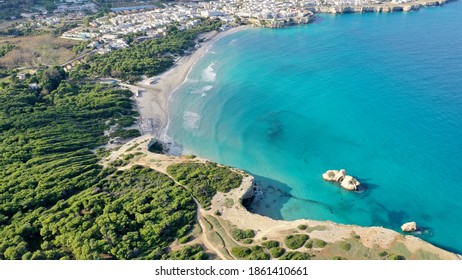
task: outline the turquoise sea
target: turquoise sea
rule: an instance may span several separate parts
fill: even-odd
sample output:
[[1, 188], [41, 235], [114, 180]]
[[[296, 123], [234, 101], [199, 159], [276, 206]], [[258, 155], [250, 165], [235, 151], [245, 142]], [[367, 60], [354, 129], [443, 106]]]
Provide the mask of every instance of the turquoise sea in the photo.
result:
[[[250, 29], [238, 32], [219, 40], [193, 68], [184, 84], [178, 89], [170, 105], [170, 122], [167, 134], [175, 142], [173, 151], [190, 153], [245, 170], [255, 176], [263, 185], [264, 196], [252, 204], [251, 211], [277, 219], [292, 220], [303, 218], [367, 226], [381, 226], [399, 231], [402, 223], [413, 220], [424, 229], [419, 237], [457, 253], [462, 250], [462, 0], [442, 6], [406, 13], [378, 14], [319, 15], [316, 24], [280, 29]], [[367, 187], [363, 193], [352, 193], [323, 181], [320, 175], [327, 170], [341, 168], [357, 178]]]

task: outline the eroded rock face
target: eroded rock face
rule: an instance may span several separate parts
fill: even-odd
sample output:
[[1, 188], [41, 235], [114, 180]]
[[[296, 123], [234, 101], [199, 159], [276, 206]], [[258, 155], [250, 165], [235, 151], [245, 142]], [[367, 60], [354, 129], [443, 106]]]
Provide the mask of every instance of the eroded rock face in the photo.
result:
[[323, 179], [327, 181], [336, 183], [340, 184], [341, 187], [348, 190], [355, 191], [359, 189], [360, 183], [357, 179], [349, 175], [347, 175], [345, 169], [340, 169], [342, 170], [329, 170], [322, 175]]
[[349, 175], [346, 175], [342, 181], [340, 185], [345, 189], [353, 191], [356, 191], [358, 188], [360, 184], [358, 180], [353, 177]]
[[401, 227], [401, 228], [403, 232], [413, 232], [417, 230], [417, 227], [416, 222], [410, 222], [403, 224]]

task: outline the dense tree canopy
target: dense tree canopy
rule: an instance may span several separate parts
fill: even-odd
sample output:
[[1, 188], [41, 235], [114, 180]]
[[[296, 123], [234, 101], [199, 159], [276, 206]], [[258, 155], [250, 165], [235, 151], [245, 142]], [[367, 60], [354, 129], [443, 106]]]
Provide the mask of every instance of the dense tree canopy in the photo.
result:
[[[110, 67], [109, 72], [124, 71], [129, 79], [142, 74], [159, 73], [172, 65], [172, 55], [181, 53], [190, 46], [198, 32], [217, 27], [212, 21], [203, 26], [186, 32], [180, 32], [174, 28], [169, 31], [170, 37], [136, 44], [128, 49], [105, 56], [96, 57], [87, 64], [81, 64], [68, 73], [59, 67], [43, 69], [21, 81], [13, 76], [9, 84], [2, 84], [0, 88], [0, 259], [206, 259], [202, 248], [194, 244], [169, 253], [167, 248], [175, 238], [185, 237], [195, 220], [196, 206], [190, 193], [167, 176], [140, 166], [124, 171], [117, 171], [113, 168], [102, 168], [94, 149], [108, 142], [109, 137], [133, 137], [139, 135], [137, 131], [123, 129], [134, 124], [136, 113], [132, 108], [131, 92], [96, 82], [89, 74], [96, 76], [108, 74], [99, 72], [101, 67]], [[206, 165], [172, 168], [177, 176], [184, 177], [184, 172], [194, 172], [187, 178], [188, 186], [205, 206], [217, 190], [226, 191], [239, 185], [242, 177], [227, 169], [210, 164]], [[116, 125], [116, 129], [108, 136], [103, 135], [110, 125]], [[155, 58], [156, 69], [149, 61], [150, 54]]]
[[[142, 258], [161, 257], [162, 250], [173, 237], [183, 234], [189, 227], [194, 215], [195, 207], [191, 197], [181, 187], [175, 187], [172, 180], [165, 176], [139, 169], [113, 174], [114, 169], [103, 169], [97, 162], [97, 156], [91, 151], [109, 140], [102, 132], [111, 124], [132, 125], [134, 113], [130, 99], [131, 92], [91, 82], [78, 82], [69, 78], [58, 68], [50, 68], [38, 73], [25, 81], [12, 83], [0, 90], [0, 259], [41, 258]], [[42, 88], [35, 89], [28, 87], [31, 82], [37, 82]], [[148, 223], [146, 218], [150, 215], [156, 216]], [[146, 234], [150, 236], [150, 240], [145, 239]]]
[[218, 191], [223, 192], [227, 192], [240, 186], [242, 179], [242, 175], [236, 173], [225, 167], [221, 167], [214, 163], [208, 163], [206, 164], [190, 162], [188, 163], [182, 163], [171, 165], [167, 168], [167, 172], [180, 183], [188, 187], [194, 196], [200, 203], [204, 207], [209, 206], [213, 197]]
[[97, 55], [90, 57], [85, 66], [81, 66], [81, 70], [91, 75], [101, 77], [112, 77], [133, 82], [138, 81], [141, 75], [153, 76], [162, 73], [173, 65], [174, 61], [174, 56], [183, 55], [186, 50], [194, 46], [196, 37], [199, 33], [216, 29], [220, 26], [220, 21], [205, 20], [199, 26], [181, 32], [177, 27], [171, 26], [164, 37], [149, 40], [139, 43], [134, 43], [129, 48], [116, 50], [103, 55]]

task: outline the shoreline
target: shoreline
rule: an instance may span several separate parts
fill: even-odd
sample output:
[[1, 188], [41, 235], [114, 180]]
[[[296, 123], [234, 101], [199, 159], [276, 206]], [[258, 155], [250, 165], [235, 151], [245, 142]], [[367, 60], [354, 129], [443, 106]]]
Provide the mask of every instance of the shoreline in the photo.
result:
[[[213, 44], [222, 38], [240, 31], [250, 28], [249, 26], [238, 26], [221, 32], [215, 31], [206, 32], [198, 35], [198, 39], [206, 40], [195, 50], [190, 54], [180, 57], [170, 69], [163, 73], [157, 76], [148, 78], [134, 85], [123, 85], [134, 93], [137, 110], [140, 116], [138, 123], [139, 128], [142, 135], [150, 134], [163, 141], [165, 140], [166, 132], [168, 128], [169, 118], [169, 109], [170, 103], [177, 90], [186, 80], [192, 68], [205, 54]], [[149, 83], [151, 80], [155, 80], [154, 84]]]
[[[150, 85], [147, 81], [149, 79], [132, 86], [136, 92], [140, 89], [144, 90], [143, 94], [139, 97], [135, 98], [138, 110], [140, 113], [140, 124], [141, 134], [144, 136], [148, 134], [164, 141], [169, 124], [169, 117], [171, 102], [177, 91], [185, 82], [191, 70], [194, 66], [207, 52], [211, 46], [220, 39], [236, 32], [250, 28], [250, 26], [241, 26], [221, 32], [214, 31], [200, 34], [199, 37], [205, 36], [206, 41], [192, 53], [179, 58], [169, 70], [155, 77], [159, 79], [156, 84]], [[355, 225], [347, 225], [339, 224], [328, 221], [321, 221], [306, 219], [294, 221], [284, 221], [276, 220], [247, 211], [244, 207], [235, 213], [231, 213], [225, 209], [221, 203], [217, 202], [221, 211], [226, 213], [223, 218], [236, 224], [243, 227], [252, 225], [245, 221], [245, 217], [259, 223], [258, 226], [264, 234], [256, 236], [261, 237], [271, 234], [269, 232], [270, 228], [275, 227], [294, 228], [299, 222], [306, 222], [313, 226], [322, 225], [331, 227], [330, 233], [333, 239], [330, 242], [335, 242], [339, 240], [340, 236], [347, 237], [346, 230], [351, 229], [356, 233], [361, 232], [361, 237], [371, 234], [374, 236], [369, 239], [364, 239], [369, 241], [371, 246], [378, 243], [389, 244], [399, 236], [403, 236], [411, 245], [415, 250], [419, 250], [420, 241], [444, 251], [449, 252], [434, 245], [420, 238], [409, 235], [404, 235], [393, 230], [380, 227], [363, 227]], [[213, 215], [214, 211], [204, 211], [204, 214]], [[389, 241], [381, 241], [379, 236], [382, 236]], [[460, 255], [450, 252], [456, 256], [456, 259], [461, 259]], [[143, 121], [152, 122], [146, 124], [143, 130]], [[145, 129], [150, 125], [150, 129]], [[326, 240], [330, 237], [324, 237]]]
[[[233, 247], [261, 245], [265, 240], [275, 240], [283, 244], [287, 236], [293, 234], [309, 234], [309, 238], [313, 240], [323, 240], [329, 246], [323, 247], [301, 247], [297, 249], [290, 249], [303, 253], [314, 253], [317, 260], [329, 260], [341, 253], [350, 259], [365, 260], [384, 259], [380, 252], [387, 252], [387, 257], [394, 254], [405, 255], [408, 260], [462, 260], [462, 256], [458, 254], [439, 247], [412, 234], [405, 234], [386, 228], [378, 226], [365, 227], [352, 224], [341, 224], [326, 220], [299, 219], [294, 221], [278, 220], [248, 211], [243, 205], [243, 200], [254, 197], [255, 178], [236, 168], [230, 169], [243, 176], [240, 186], [226, 193], [217, 192], [212, 199], [211, 206], [205, 209], [198, 205], [197, 224], [201, 227], [201, 231], [192, 242], [196, 244], [200, 244], [208, 251], [224, 260], [239, 259], [230, 253]], [[125, 155], [131, 154], [135, 155], [129, 164], [117, 169], [126, 170], [136, 165], [141, 165], [170, 176], [166, 169], [172, 164], [192, 162], [199, 163], [207, 163], [209, 160], [200, 157], [192, 158], [152, 153], [148, 151], [148, 143], [152, 140], [152, 135], [144, 135], [131, 140], [102, 160], [101, 165], [106, 166], [111, 162]], [[242, 230], [252, 229], [255, 234], [251, 245], [232, 238], [232, 231], [235, 227]], [[341, 250], [339, 246], [347, 242], [352, 246], [350, 250]], [[218, 241], [212, 236], [219, 236], [222, 241]], [[171, 246], [178, 246], [179, 244], [175, 242]], [[214, 224], [211, 228], [206, 226]], [[300, 228], [301, 224], [306, 228]], [[137, 147], [136, 151], [132, 147]]]

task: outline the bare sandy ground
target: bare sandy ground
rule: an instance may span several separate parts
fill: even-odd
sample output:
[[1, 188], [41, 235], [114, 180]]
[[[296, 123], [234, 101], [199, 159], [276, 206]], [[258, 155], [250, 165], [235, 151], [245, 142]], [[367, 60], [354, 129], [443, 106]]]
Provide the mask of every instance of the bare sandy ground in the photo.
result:
[[[176, 89], [185, 81], [190, 70], [194, 65], [207, 51], [215, 42], [224, 37], [235, 32], [249, 27], [238, 27], [221, 32], [213, 31], [200, 34], [198, 37], [205, 40], [198, 49], [191, 54], [180, 58], [171, 69], [156, 77], [152, 77], [134, 85], [124, 85], [134, 93], [137, 106], [140, 116], [140, 120], [139, 124], [142, 134], [149, 134], [154, 136], [163, 140], [161, 135], [167, 124], [168, 120], [168, 112], [169, 100]], [[153, 80], [158, 80], [153, 84], [149, 83]]]

